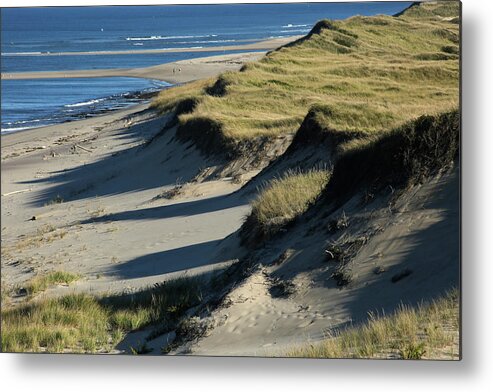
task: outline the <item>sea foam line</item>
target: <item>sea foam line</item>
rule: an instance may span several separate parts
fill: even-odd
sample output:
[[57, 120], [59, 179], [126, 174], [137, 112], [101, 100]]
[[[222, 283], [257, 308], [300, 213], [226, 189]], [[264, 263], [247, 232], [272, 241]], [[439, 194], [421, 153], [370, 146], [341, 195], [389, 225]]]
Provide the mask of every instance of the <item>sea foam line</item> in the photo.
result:
[[306, 24], [286, 24], [288, 25], [283, 25], [282, 28], [293, 28], [306, 27], [310, 25]]
[[98, 103], [105, 100], [105, 98], [101, 98], [103, 99], [95, 99], [87, 101], [71, 104], [64, 105], [64, 107], [76, 107], [92, 105], [93, 104]]
[[182, 36], [162, 36], [158, 35], [158, 36], [136, 37], [127, 37], [126, 40], [129, 41], [137, 41], [158, 40], [162, 40], [181, 39], [202, 38], [213, 37], [217, 37], [217, 35], [215, 34], [210, 34], [210, 35]]
[[1, 134], [5, 134], [14, 132], [24, 130], [35, 128], [36, 127], [18, 127], [16, 128], [6, 128], [8, 129], [1, 128], [0, 132]]

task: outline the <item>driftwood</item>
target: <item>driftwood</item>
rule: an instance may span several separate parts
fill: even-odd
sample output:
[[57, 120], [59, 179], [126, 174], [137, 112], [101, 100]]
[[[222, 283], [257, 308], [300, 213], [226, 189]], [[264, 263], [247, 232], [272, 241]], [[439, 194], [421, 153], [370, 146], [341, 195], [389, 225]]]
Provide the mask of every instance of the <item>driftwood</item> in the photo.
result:
[[4, 193], [3, 192], [2, 197], [4, 196], [8, 196], [20, 193], [28, 192], [32, 190], [30, 189], [22, 189], [24, 190], [19, 190], [6, 193]]
[[92, 151], [81, 146], [77, 144], [76, 144], [73, 146], [81, 149], [87, 152], [92, 152]]

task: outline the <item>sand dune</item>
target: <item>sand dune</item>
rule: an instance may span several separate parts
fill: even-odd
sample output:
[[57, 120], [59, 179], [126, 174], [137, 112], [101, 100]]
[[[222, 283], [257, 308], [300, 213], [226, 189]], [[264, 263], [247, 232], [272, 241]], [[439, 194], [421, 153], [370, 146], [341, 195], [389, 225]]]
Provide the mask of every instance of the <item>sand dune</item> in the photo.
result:
[[[282, 355], [296, 343], [322, 340], [328, 332], [365, 320], [370, 311], [391, 312], [403, 302], [415, 305], [421, 300], [432, 299], [459, 282], [459, 173], [457, 168], [440, 174], [406, 191], [390, 203], [389, 195], [382, 195], [363, 206], [360, 195], [355, 195], [334, 210], [302, 220], [266, 246], [253, 251], [240, 246], [238, 231], [250, 211], [250, 202], [262, 182], [281, 174], [295, 164], [310, 167], [317, 164], [330, 165], [331, 156], [322, 146], [311, 146], [283, 155], [292, 140], [289, 136], [279, 141], [269, 158], [277, 161], [264, 169], [267, 160], [261, 166], [241, 171], [244, 162], [235, 162], [226, 177], [225, 161], [201, 155], [192, 143], [184, 144], [176, 140], [176, 128], [169, 124], [170, 116], [159, 116], [145, 104], [99, 117], [2, 136], [2, 280], [12, 286], [20, 286], [35, 275], [60, 270], [82, 274], [82, 279], [71, 285], [53, 287], [40, 294], [39, 298], [76, 292], [92, 293], [131, 292], [179, 276], [210, 273], [234, 265], [248, 255], [256, 265], [225, 294], [220, 306], [204, 304], [202, 321], [208, 326], [207, 333], [174, 346], [171, 354], [244, 355]], [[340, 288], [332, 276], [333, 268], [324, 256], [329, 241], [355, 240], [364, 237], [366, 243], [350, 262], [354, 279], [348, 287]], [[235, 69], [260, 54], [247, 54], [205, 58], [181, 63], [183, 81], [219, 73], [225, 69]], [[327, 221], [344, 213], [351, 217], [351, 225], [341, 233], [327, 234]], [[168, 80], [165, 74], [176, 65], [171, 64], [131, 72]], [[129, 334], [117, 349], [129, 353], [129, 346], [145, 336], [146, 330]], [[148, 342], [153, 354], [159, 354], [171, 335], [167, 334]], [[288, 284], [293, 292], [285, 296], [273, 290], [279, 282]], [[239, 182], [230, 175], [241, 174]], [[405, 277], [396, 281], [392, 278], [400, 275]]]
[[[366, 320], [370, 311], [388, 315], [401, 304], [415, 305], [424, 300], [431, 300], [442, 294], [443, 290], [459, 284], [459, 210], [459, 173], [456, 169], [448, 174], [436, 177], [422, 186], [417, 186], [397, 202], [395, 208], [398, 212], [390, 213], [383, 199], [376, 200], [371, 207], [363, 210], [352, 202], [335, 211], [334, 216], [342, 211], [359, 217], [349, 235], [354, 238], [374, 232], [368, 243], [350, 263], [355, 279], [349, 287], [340, 289], [331, 277], [331, 269], [324, 257], [324, 250], [327, 246], [327, 235], [319, 232], [306, 237], [307, 225], [300, 225], [285, 237], [268, 245], [270, 250], [262, 253], [264, 268], [253, 274], [228, 296], [229, 307], [217, 310], [211, 317], [210, 323], [217, 326], [203, 339], [176, 350], [201, 355], [251, 355], [270, 356], [283, 355], [298, 344], [319, 341], [336, 330]], [[276, 279], [292, 282], [294, 293], [286, 298], [273, 296], [270, 288]], [[289, 256], [280, 266], [272, 262], [288, 248]], [[407, 270], [411, 274], [395, 284], [391, 278]]]

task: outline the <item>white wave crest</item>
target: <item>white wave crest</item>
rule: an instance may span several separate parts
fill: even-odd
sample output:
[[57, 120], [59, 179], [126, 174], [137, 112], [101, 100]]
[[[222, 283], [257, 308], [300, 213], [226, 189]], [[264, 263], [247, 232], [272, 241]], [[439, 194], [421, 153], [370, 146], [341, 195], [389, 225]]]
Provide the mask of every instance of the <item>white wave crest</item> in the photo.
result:
[[293, 28], [306, 27], [310, 25], [306, 24], [286, 24], [288, 25], [283, 25], [282, 28]]
[[105, 99], [95, 99], [91, 100], [83, 102], [73, 104], [69, 104], [63, 106], [65, 107], [75, 107], [86, 106], [91, 105], [102, 101]]
[[7, 53], [2, 52], [1, 55], [2, 56], [17, 56], [30, 55], [34, 55], [49, 54], [49, 52], [5, 52]]
[[129, 41], [139, 41], [158, 40], [162, 40], [183, 39], [203, 38], [212, 37], [217, 37], [217, 35], [215, 34], [210, 34], [208, 35], [193, 35], [171, 36], [164, 36], [158, 35], [154, 36], [138, 37], [127, 37], [126, 40]]
[[310, 31], [311, 30], [307, 28], [305, 29], [298, 29], [284, 30], [278, 31], [281, 33], [293, 33], [297, 32], [302, 33]]
[[8, 129], [1, 128], [1, 134], [4, 134], [19, 131], [33, 128], [35, 127], [17, 127], [15, 128], [6, 128]]

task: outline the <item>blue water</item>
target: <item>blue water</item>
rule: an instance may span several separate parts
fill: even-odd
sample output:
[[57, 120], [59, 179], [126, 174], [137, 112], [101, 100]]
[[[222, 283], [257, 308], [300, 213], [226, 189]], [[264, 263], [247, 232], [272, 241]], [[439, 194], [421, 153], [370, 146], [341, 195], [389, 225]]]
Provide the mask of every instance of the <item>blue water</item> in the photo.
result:
[[[41, 79], [29, 80], [3, 80], [1, 101], [2, 107], [2, 133], [11, 132], [78, 119], [126, 107], [142, 101], [141, 92], [152, 92], [170, 85], [164, 82], [143, 79], [123, 78], [92, 78], [50, 79], [49, 82]], [[30, 94], [25, 91], [42, 91], [42, 94]], [[6, 90], [9, 94], [3, 94]]]
[[[56, 7], [52, 8], [1, 8], [1, 72], [48, 71], [111, 68], [143, 67], [174, 61], [225, 53], [221, 52], [111, 55], [83, 55], [47, 56], [42, 53], [78, 52], [203, 47], [236, 45], [270, 38], [306, 34], [317, 21], [324, 18], [341, 19], [356, 15], [394, 14], [409, 6], [411, 2], [367, 2], [361, 3], [247, 4], [175, 6]], [[74, 118], [73, 112], [68, 112], [66, 105], [101, 100], [93, 105], [79, 106], [77, 118], [101, 109], [99, 103], [104, 102], [104, 110], [123, 105], [126, 100], [129, 104], [138, 101], [128, 92], [163, 87], [152, 81], [124, 78], [103, 78], [99, 79], [56, 80], [50, 79], [2, 81], [1, 126], [3, 132], [67, 121]]]

